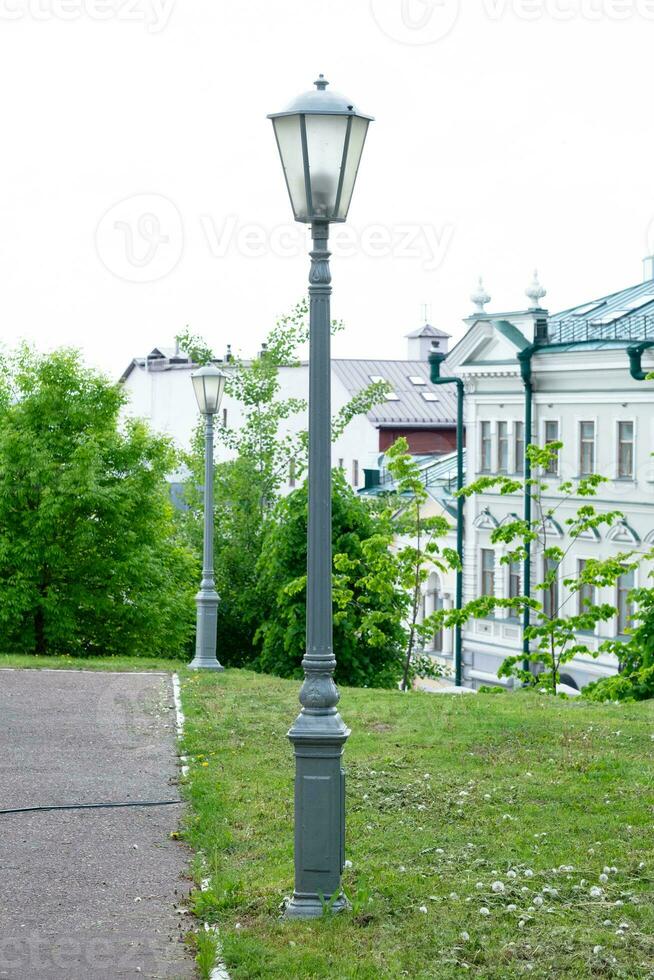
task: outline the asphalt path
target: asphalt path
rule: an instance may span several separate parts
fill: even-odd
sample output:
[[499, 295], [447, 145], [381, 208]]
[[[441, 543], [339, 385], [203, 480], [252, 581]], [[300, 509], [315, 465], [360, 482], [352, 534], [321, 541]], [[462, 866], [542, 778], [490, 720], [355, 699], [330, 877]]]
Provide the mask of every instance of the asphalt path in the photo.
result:
[[[182, 815], [181, 805], [0, 814], [0, 977], [14, 980], [107, 977], [187, 978], [196, 976], [193, 959], [182, 939], [193, 924], [187, 911], [189, 850], [170, 837]], [[168, 675], [69, 671], [0, 670], [0, 809], [86, 803], [178, 800], [179, 796], [172, 680]]]

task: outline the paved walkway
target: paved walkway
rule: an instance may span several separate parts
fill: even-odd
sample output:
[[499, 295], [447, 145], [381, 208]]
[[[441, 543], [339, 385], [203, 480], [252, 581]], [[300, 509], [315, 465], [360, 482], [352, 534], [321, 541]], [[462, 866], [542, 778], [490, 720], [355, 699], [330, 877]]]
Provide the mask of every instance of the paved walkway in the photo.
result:
[[[180, 805], [156, 807], [62, 811], [0, 815], [0, 977], [14, 980], [146, 977], [184, 978], [196, 976], [193, 960], [181, 939], [191, 926], [191, 918], [183, 911], [190, 884], [186, 876], [191, 853], [169, 837], [181, 815]], [[115, 674], [84, 672], [0, 670], [0, 809], [55, 804], [178, 799], [175, 740], [175, 716], [170, 677], [162, 674]]]

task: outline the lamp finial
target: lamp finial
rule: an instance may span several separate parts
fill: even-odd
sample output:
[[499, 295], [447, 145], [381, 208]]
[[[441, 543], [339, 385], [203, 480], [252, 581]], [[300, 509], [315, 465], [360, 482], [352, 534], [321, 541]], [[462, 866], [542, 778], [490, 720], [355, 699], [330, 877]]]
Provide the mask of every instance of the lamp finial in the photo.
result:
[[329, 83], [321, 72], [318, 77], [318, 78], [314, 83], [316, 87], [319, 91], [324, 91]]

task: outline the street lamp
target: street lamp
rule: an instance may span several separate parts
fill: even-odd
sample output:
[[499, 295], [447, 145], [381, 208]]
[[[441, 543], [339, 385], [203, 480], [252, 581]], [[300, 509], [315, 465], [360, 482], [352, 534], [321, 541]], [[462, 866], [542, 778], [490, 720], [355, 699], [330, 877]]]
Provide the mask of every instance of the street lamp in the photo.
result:
[[217, 610], [219, 598], [215, 588], [213, 549], [213, 532], [214, 528], [213, 499], [214, 461], [213, 445], [214, 417], [220, 406], [224, 390], [226, 375], [214, 366], [208, 364], [191, 374], [193, 386], [199, 409], [205, 420], [205, 469], [204, 492], [204, 540], [202, 577], [200, 589], [196, 596], [197, 611], [196, 648], [195, 656], [189, 667], [195, 669], [224, 670], [216, 656], [217, 630]]
[[288, 735], [295, 753], [295, 890], [284, 911], [287, 918], [312, 918], [322, 915], [326, 898], [335, 912], [348, 904], [341, 890], [345, 835], [345, 774], [341, 766], [344, 744], [350, 732], [337, 711], [339, 696], [333, 677], [336, 664], [332, 639], [332, 560], [331, 515], [330, 312], [331, 279], [327, 246], [330, 222], [345, 222], [371, 116], [361, 115], [348, 98], [326, 90], [328, 83], [321, 74], [312, 90], [295, 99], [284, 112], [269, 115], [273, 125], [295, 219], [310, 224], [313, 243], [309, 280], [310, 310], [309, 429], [306, 650], [302, 663], [305, 676], [299, 698], [302, 708]]

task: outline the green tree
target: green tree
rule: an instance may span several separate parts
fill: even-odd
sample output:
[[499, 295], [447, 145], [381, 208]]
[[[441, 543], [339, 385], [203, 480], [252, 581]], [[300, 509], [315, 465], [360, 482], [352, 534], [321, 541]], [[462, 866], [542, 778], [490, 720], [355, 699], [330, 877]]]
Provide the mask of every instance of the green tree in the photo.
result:
[[[540, 685], [556, 694], [562, 666], [580, 654], [596, 657], [600, 651], [594, 651], [582, 639], [584, 633], [592, 632], [599, 622], [612, 619], [618, 612], [613, 605], [594, 602], [597, 588], [613, 585], [625, 571], [637, 567], [643, 556], [631, 551], [603, 559], [588, 560], [580, 573], [562, 579], [569, 593], [564, 599], [557, 588], [563, 564], [578, 538], [603, 526], [610, 527], [623, 516], [620, 511], [599, 512], [591, 502], [579, 506], [574, 516], [566, 519], [568, 544], [560, 544], [554, 533], [557, 513], [563, 504], [578, 496], [589, 498], [594, 497], [605, 478], [594, 474], [575, 481], [563, 481], [557, 489], [558, 501], [550, 506], [546, 502], [552, 495], [551, 489], [538, 476], [522, 481], [499, 475], [483, 477], [465, 488], [463, 495], [481, 494], [490, 489], [503, 495], [523, 494], [530, 487], [535, 518], [529, 523], [519, 518], [504, 522], [491, 532], [491, 542], [504, 544], [508, 550], [499, 561], [504, 564], [524, 561], [527, 545], [531, 546], [543, 568], [542, 579], [535, 584], [534, 592], [542, 597], [522, 596], [506, 599], [486, 595], [473, 600], [464, 607], [460, 616], [449, 614], [448, 622], [488, 616], [496, 608], [509, 608], [518, 613], [528, 606], [533, 613], [525, 636], [533, 643], [528, 660], [542, 666], [542, 672], [536, 675], [524, 668], [522, 654], [507, 657], [499, 669], [499, 676], [516, 676], [526, 683]], [[531, 444], [526, 449], [534, 473], [547, 471], [563, 446], [561, 442], [553, 442], [542, 448]]]
[[82, 654], [129, 654], [183, 656], [194, 618], [193, 595], [197, 562], [177, 538], [165, 477], [176, 465], [169, 441], [152, 435], [143, 423], [131, 420], [121, 429], [118, 418], [125, 397], [119, 386], [83, 366], [77, 353], [66, 349], [42, 356], [24, 346], [4, 361], [0, 412], [0, 644], [3, 651]]
[[[305, 399], [282, 397], [279, 369], [299, 364], [298, 351], [307, 340], [309, 332], [307, 303], [303, 300], [288, 314], [280, 317], [268, 334], [259, 357], [247, 362], [235, 357], [228, 366], [225, 391], [240, 404], [241, 416], [239, 426], [216, 426], [216, 439], [233, 459], [216, 465], [215, 524], [215, 550], [216, 582], [220, 600], [218, 612], [219, 657], [227, 665], [241, 665], [252, 659], [254, 634], [264, 614], [257, 578], [256, 567], [281, 489], [292, 473], [299, 480], [307, 468], [307, 433], [302, 431], [289, 432], [288, 421], [307, 411]], [[185, 493], [188, 511], [179, 517], [187, 539], [199, 556], [202, 542], [202, 499], [200, 488], [203, 481], [204, 457], [204, 435], [200, 425], [195, 434], [191, 450], [184, 458], [189, 472]], [[349, 401], [332, 419], [333, 438], [337, 438], [354, 416], [366, 411], [385, 396], [388, 386], [384, 383], [374, 383]], [[186, 331], [176, 337], [180, 347], [200, 364], [213, 359], [213, 354], [205, 340]], [[334, 320], [331, 331], [338, 332], [343, 326]]]
[[[401, 437], [387, 453], [387, 464], [396, 484], [394, 492], [374, 503], [355, 495], [338, 469], [334, 471], [332, 519], [333, 550], [334, 650], [337, 660], [336, 681], [355, 686], [411, 688], [414, 678], [440, 674], [433, 660], [422, 652], [424, 641], [440, 624], [439, 613], [420, 618], [421, 587], [433, 567], [445, 572], [457, 565], [456, 551], [441, 547], [437, 540], [448, 532], [449, 524], [443, 516], [427, 517], [423, 511], [427, 496], [417, 465], [408, 452], [407, 441]], [[300, 676], [305, 643], [307, 491], [304, 487], [281, 502], [264, 544], [259, 567], [261, 592], [267, 596], [267, 613], [256, 636], [262, 648], [256, 664], [262, 670], [285, 676]]]
[[385, 515], [393, 533], [393, 542], [391, 546], [395, 587], [401, 591], [405, 606], [403, 620], [405, 631], [402, 689], [407, 691], [415, 675], [433, 676], [439, 672], [431, 658], [425, 658], [422, 653], [426, 640], [440, 628], [443, 614], [437, 612], [421, 617], [422, 588], [433, 569], [445, 573], [458, 569], [459, 559], [455, 550], [441, 545], [438, 540], [446, 535], [450, 527], [448, 520], [440, 515], [428, 517], [424, 512], [429, 498], [418, 464], [409, 453], [407, 440], [403, 437], [396, 440], [386, 454], [386, 465], [394, 481], [394, 493], [388, 501]]
[[[334, 650], [337, 662], [336, 683], [355, 686], [394, 687], [402, 677], [405, 635], [402, 622], [406, 606], [405, 596], [394, 585], [395, 566], [389, 547], [394, 533], [383, 515], [354, 493], [339, 470], [333, 472], [332, 510], [332, 532], [334, 559]], [[256, 669], [286, 677], [300, 677], [305, 645], [308, 489], [303, 486], [279, 502], [266, 534], [258, 567], [258, 587], [266, 605], [255, 639], [259, 651], [255, 664]]]

